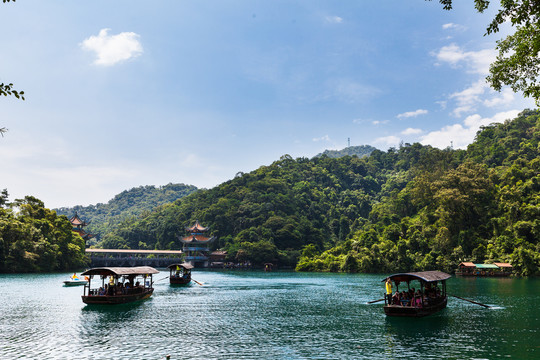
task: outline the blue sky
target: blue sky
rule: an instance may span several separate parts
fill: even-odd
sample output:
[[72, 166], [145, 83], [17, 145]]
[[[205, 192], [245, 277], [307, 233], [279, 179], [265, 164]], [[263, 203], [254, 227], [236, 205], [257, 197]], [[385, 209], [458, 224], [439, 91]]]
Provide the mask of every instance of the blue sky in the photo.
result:
[[16, 89], [25, 91], [26, 101], [5, 97], [0, 98], [0, 126], [10, 129], [0, 141], [0, 189], [7, 188], [11, 200], [31, 194], [44, 201], [47, 208], [104, 203], [122, 191], [138, 186], [183, 183], [209, 188], [231, 179], [238, 171], [248, 172], [277, 160], [284, 154], [310, 158], [326, 149], [343, 149], [350, 137], [351, 145], [372, 145], [383, 150], [404, 143], [420, 142], [438, 147], [464, 148], [472, 141], [479, 126], [511, 118], [534, 102], [506, 89], [499, 93], [489, 89], [484, 80], [491, 61], [495, 59], [494, 42], [506, 33], [483, 37], [495, 8], [485, 14], [476, 14], [472, 1], [460, 1], [452, 11], [445, 11], [437, 1], [412, 0], [274, 1], [190, 1], [170, 0], [62, 1], [23, 0], [0, 5], [0, 20], [4, 29], [0, 38], [0, 82], [14, 83]]

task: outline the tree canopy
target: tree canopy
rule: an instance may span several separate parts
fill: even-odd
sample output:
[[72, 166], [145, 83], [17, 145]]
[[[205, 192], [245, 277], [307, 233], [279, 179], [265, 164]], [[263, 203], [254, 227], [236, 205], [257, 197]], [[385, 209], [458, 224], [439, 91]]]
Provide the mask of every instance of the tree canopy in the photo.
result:
[[12, 203], [8, 203], [8, 193], [5, 189], [0, 197], [0, 272], [42, 272], [61, 271], [79, 269], [87, 265], [84, 240], [76, 233], [72, 231], [72, 226], [66, 216], [58, 216], [55, 212], [45, 208], [43, 202], [31, 196], [27, 196], [23, 199], [17, 199]]

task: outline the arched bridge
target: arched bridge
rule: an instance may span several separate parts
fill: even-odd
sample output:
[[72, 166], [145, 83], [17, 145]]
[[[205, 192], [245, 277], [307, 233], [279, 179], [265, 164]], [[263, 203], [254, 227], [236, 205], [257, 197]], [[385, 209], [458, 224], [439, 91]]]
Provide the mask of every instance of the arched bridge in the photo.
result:
[[183, 258], [181, 250], [143, 250], [121, 249], [86, 249], [85, 251], [90, 260], [90, 267], [106, 267], [129, 266], [141, 266], [166, 267], [171, 264], [182, 262]]

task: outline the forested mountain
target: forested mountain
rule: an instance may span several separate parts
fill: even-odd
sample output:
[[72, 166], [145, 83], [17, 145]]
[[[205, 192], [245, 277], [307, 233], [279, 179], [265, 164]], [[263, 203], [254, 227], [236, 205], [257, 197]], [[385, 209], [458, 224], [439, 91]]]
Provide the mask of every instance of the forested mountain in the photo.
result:
[[84, 253], [85, 245], [83, 239], [77, 234], [72, 231], [72, 225], [65, 216], [58, 216], [55, 212], [45, 208], [43, 202], [31, 196], [8, 203], [8, 193], [5, 189], [0, 196], [0, 273], [9, 272], [46, 272], [79, 269], [88, 263]]
[[153, 186], [141, 186], [124, 191], [117, 195], [106, 204], [100, 203], [93, 205], [85, 206], [65, 207], [54, 210], [60, 215], [65, 215], [69, 218], [76, 213], [89, 224], [85, 230], [100, 237], [106, 235], [124, 221], [128, 219], [143, 216], [161, 205], [170, 203], [194, 192], [198, 189], [192, 185], [170, 183], [166, 185], [157, 187]]
[[347, 156], [335, 159], [324, 155], [310, 159], [285, 156], [272, 164], [239, 176], [212, 189], [200, 191], [159, 208], [146, 216], [124, 222], [118, 229], [104, 237], [102, 245], [108, 247], [153, 248], [181, 248], [178, 236], [183, 235], [185, 227], [197, 219], [220, 238], [213, 246], [228, 250], [230, 259], [241, 260], [249, 259], [257, 265], [269, 261], [291, 266], [297, 264], [297, 269], [304, 271], [332, 271], [391, 272], [405, 270], [439, 269], [450, 271], [462, 260], [485, 261], [495, 260], [511, 261], [522, 275], [537, 274], [539, 265], [540, 213], [539, 203], [540, 133], [539, 112], [525, 111], [515, 120], [482, 128], [473, 144], [466, 150], [438, 149], [418, 144], [406, 144], [386, 152], [375, 150], [367, 157]]
[[412, 149], [408, 145], [398, 150], [376, 155], [396, 173], [400, 170], [401, 157], [420, 160], [405, 172], [411, 180], [402, 188], [396, 187], [382, 196], [379, 203], [374, 203], [369, 215], [347, 240], [321, 253], [314, 245], [306, 248], [297, 266], [297, 270], [334, 271], [389, 272], [412, 270], [438, 269], [450, 271], [462, 260], [471, 260], [475, 262], [494, 261], [510, 261], [521, 275], [539, 274], [540, 260], [540, 121], [538, 112], [524, 111], [516, 120], [484, 127], [477, 135], [475, 142], [469, 146], [466, 153], [447, 151], [445, 161], [430, 161], [423, 155], [411, 157], [404, 155]]
[[322, 153], [315, 156], [318, 157], [325, 155], [331, 158], [337, 158], [345, 156], [355, 156], [359, 157], [368, 156], [375, 150], [377, 150], [376, 148], [368, 145], [363, 145], [361, 146], [350, 146], [345, 148], [341, 150], [326, 150]]

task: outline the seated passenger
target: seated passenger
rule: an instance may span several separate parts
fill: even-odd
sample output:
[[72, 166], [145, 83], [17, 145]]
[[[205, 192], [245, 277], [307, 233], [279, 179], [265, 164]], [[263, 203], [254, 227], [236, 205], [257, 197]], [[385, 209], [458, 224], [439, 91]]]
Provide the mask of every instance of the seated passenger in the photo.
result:
[[401, 304], [400, 303], [400, 294], [397, 290], [394, 295], [392, 297], [392, 304], [397, 305]]

